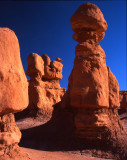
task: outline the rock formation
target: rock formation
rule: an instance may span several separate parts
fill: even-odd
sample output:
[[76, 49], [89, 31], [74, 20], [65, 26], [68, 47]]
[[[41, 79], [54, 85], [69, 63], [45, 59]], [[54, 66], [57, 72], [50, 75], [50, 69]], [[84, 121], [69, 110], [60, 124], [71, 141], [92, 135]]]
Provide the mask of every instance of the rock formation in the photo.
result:
[[79, 43], [75, 49], [75, 55], [74, 66], [71, 73], [69, 78], [69, 82], [67, 91], [63, 97], [61, 107], [64, 108], [70, 108], [74, 113], [74, 124], [75, 126], [74, 137], [85, 141], [85, 145], [87, 144], [94, 147], [103, 149], [106, 145], [107, 150], [108, 149], [114, 146], [117, 147], [119, 143], [123, 143], [122, 138], [126, 134], [118, 115], [119, 99], [119, 86], [117, 80], [106, 64], [105, 59], [105, 53], [99, 44], [99, 41], [103, 39], [107, 28], [107, 24], [100, 9], [96, 5], [89, 3], [87, 3], [80, 6], [70, 19], [73, 31], [74, 31], [73, 39]]
[[125, 113], [126, 112], [127, 114], [127, 91], [121, 91], [119, 92], [120, 96], [119, 98], [120, 100], [120, 107], [119, 112], [121, 113]]
[[45, 54], [42, 55], [42, 57], [35, 53], [31, 53], [28, 57], [27, 59], [28, 67], [26, 74], [31, 77], [29, 81], [29, 105], [27, 110], [31, 113], [37, 114], [36, 113], [36, 111], [42, 114], [44, 115], [42, 116], [50, 116], [53, 110], [53, 105], [59, 102], [65, 92], [65, 89], [61, 87], [60, 88], [59, 80], [63, 79], [62, 78], [62, 68], [63, 66], [61, 62], [62, 60], [59, 58], [58, 57], [55, 61], [51, 61], [49, 57]]
[[21, 153], [21, 149], [17, 146], [21, 138], [21, 133], [17, 126], [16, 127], [14, 116], [12, 113], [16, 112], [21, 111], [27, 107], [28, 105], [28, 84], [22, 65], [20, 57], [20, 52], [18, 40], [14, 32], [11, 30], [7, 28], [0, 28], [0, 80], [0, 159], [3, 160], [8, 160], [13, 159], [17, 160], [22, 158], [27, 160], [27, 155], [23, 153]]
[[27, 81], [22, 65], [20, 57], [20, 52], [18, 40], [16, 36], [13, 31], [12, 31], [7, 28], [0, 28], [0, 53], [1, 51], [0, 58], [0, 107], [0, 115], [2, 115], [8, 113], [13, 113], [19, 111], [21, 111], [27, 107], [28, 103], [28, 86]]

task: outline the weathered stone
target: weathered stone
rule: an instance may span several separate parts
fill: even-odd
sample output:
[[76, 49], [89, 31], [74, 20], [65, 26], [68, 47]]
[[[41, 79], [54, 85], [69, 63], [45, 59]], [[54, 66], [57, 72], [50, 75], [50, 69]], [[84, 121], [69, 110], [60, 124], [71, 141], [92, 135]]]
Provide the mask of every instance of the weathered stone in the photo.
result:
[[8, 146], [14, 145], [19, 143], [21, 138], [21, 133], [18, 127], [16, 126], [14, 116], [11, 112], [10, 114], [5, 115], [1, 117], [0, 118], [0, 143], [1, 141], [0, 146], [0, 148], [6, 148]]
[[62, 78], [62, 72], [63, 64], [60, 62], [62, 61], [59, 57], [58, 59], [57, 57], [55, 61], [51, 61], [49, 57], [45, 54], [43, 54], [42, 57], [44, 61], [44, 68], [45, 76], [44, 74], [43, 79], [52, 80], [61, 80]]
[[35, 53], [32, 53], [28, 56], [27, 60], [28, 66], [28, 70], [27, 68], [26, 74], [32, 78], [32, 77], [34, 78], [37, 77], [35, 78], [40, 78], [41, 79], [44, 74], [44, 63], [43, 59], [39, 55]]
[[[62, 69], [63, 65], [59, 62], [63, 61], [59, 58], [54, 61], [51, 61], [49, 57], [45, 54], [41, 57], [38, 55], [34, 53], [33, 53], [29, 55], [27, 59], [28, 64], [27, 75], [31, 77], [31, 78], [29, 81], [29, 104], [28, 109], [27, 109], [29, 113], [33, 113], [33, 111], [35, 115], [37, 110], [41, 111], [42, 114], [48, 116], [50, 116], [52, 113], [53, 109], [53, 105], [61, 101], [61, 99], [65, 92], [65, 89], [61, 87], [60, 88], [59, 80], [62, 79]], [[43, 62], [44, 60], [44, 64]]]
[[104, 32], [107, 28], [107, 24], [100, 9], [96, 5], [89, 3], [87, 3], [80, 6], [71, 18], [71, 23], [73, 31], [75, 32], [73, 38], [80, 43], [75, 47], [75, 55], [74, 66], [71, 73], [69, 77], [69, 82], [67, 91], [63, 97], [61, 103], [62, 108], [71, 110], [74, 115], [74, 123], [75, 127], [74, 132], [74, 137], [81, 140], [90, 147], [92, 148], [93, 146], [100, 149], [109, 147], [110, 148], [116, 148], [122, 144], [125, 144], [124, 140], [126, 133], [120, 120], [118, 115], [119, 99], [119, 85], [116, 78], [110, 70], [110, 68], [106, 66], [105, 58], [105, 54], [103, 50], [99, 44], [98, 44], [100, 40], [102, 40], [104, 36]]
[[120, 91], [119, 93], [120, 107], [120, 112], [123, 113], [127, 113], [127, 91]]
[[108, 71], [108, 75], [109, 79], [108, 77], [109, 81], [109, 104], [110, 108], [119, 108], [120, 107], [119, 94], [119, 85], [117, 80], [113, 73], [111, 71], [109, 67], [107, 65]]
[[107, 24], [102, 13], [98, 7], [95, 4], [89, 3], [85, 4], [84, 4], [79, 7], [73, 15], [70, 20], [71, 21], [72, 29], [75, 32], [83, 30], [89, 31], [104, 32], [107, 28]]
[[13, 112], [17, 112], [21, 111], [27, 107], [28, 105], [28, 85], [27, 81], [23, 68], [20, 57], [20, 50], [18, 40], [14, 32], [11, 30], [7, 28], [0, 28], [0, 115], [2, 115]]

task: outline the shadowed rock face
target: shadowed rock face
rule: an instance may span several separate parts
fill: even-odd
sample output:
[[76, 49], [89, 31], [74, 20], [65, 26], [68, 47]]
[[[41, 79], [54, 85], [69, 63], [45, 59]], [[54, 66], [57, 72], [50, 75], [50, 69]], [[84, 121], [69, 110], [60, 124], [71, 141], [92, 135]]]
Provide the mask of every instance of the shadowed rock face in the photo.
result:
[[127, 91], [120, 91], [120, 111], [121, 113], [124, 112], [122, 113], [127, 112]]
[[79, 139], [83, 139], [90, 144], [95, 146], [99, 145], [101, 149], [104, 143], [107, 145], [111, 143], [111, 146], [116, 146], [123, 141], [123, 137], [125, 136], [125, 131], [119, 118], [118, 113], [118, 108], [120, 104], [119, 101], [119, 85], [117, 80], [113, 74], [108, 66], [106, 66], [105, 58], [105, 54], [103, 50], [99, 44], [99, 41], [103, 39], [104, 35], [104, 32], [107, 28], [107, 24], [100, 9], [96, 5], [89, 3], [81, 5], [70, 19], [73, 31], [75, 32], [73, 38], [79, 43], [75, 49], [75, 55], [74, 66], [70, 75], [69, 80], [68, 89], [63, 98], [61, 103], [61, 107], [65, 109], [66, 108], [70, 108], [74, 113], [74, 119], [75, 129], [74, 136]]
[[58, 57], [55, 61], [51, 61], [49, 57], [46, 54], [42, 55], [42, 57], [35, 53], [31, 53], [28, 57], [27, 60], [28, 64], [28, 68], [26, 74], [32, 78], [29, 81], [29, 101], [28, 112], [36, 114], [36, 112], [38, 109], [40, 113], [44, 115], [51, 115], [51, 114], [53, 110], [53, 105], [59, 102], [65, 92], [65, 89], [61, 87], [60, 88], [59, 80], [63, 79], [62, 78], [62, 68], [63, 66], [61, 62], [62, 60], [59, 58]]
[[22, 111], [24, 109], [28, 106], [28, 85], [27, 81], [23, 68], [20, 57], [20, 50], [18, 40], [14, 32], [11, 30], [7, 28], [0, 28], [0, 115], [4, 115], [4, 114]]

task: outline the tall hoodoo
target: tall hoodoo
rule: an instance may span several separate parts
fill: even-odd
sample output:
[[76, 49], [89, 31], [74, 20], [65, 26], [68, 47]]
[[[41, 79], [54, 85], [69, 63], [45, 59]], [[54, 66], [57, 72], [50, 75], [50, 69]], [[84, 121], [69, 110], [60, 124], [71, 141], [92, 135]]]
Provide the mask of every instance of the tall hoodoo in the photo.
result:
[[107, 24], [102, 13], [99, 8], [95, 5], [90, 3], [85, 4], [81, 5], [70, 19], [73, 31], [74, 31], [73, 39], [80, 43], [75, 47], [75, 55], [74, 66], [70, 75], [69, 80], [68, 89], [62, 100], [62, 107], [67, 108], [65, 107], [70, 107], [74, 111], [75, 137], [81, 139], [85, 139], [89, 144], [91, 143], [96, 145], [105, 143], [104, 144], [108, 143], [113, 140], [118, 141], [123, 133], [124, 136], [125, 132], [121, 123], [118, 115], [119, 99], [119, 86], [117, 81], [115, 77], [108, 66], [106, 66], [105, 55], [104, 51], [99, 44], [99, 41], [103, 39], [107, 28]]

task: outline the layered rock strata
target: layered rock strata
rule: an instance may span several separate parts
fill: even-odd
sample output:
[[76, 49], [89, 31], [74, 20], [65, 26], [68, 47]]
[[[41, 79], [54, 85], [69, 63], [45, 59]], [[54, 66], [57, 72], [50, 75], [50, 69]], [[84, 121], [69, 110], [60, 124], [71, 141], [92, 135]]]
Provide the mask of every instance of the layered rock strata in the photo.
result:
[[18, 40], [14, 32], [11, 30], [7, 28], [0, 28], [0, 158], [1, 160], [5, 160], [16, 159], [14, 160], [25, 158], [27, 160], [28, 156], [26, 154], [22, 153], [20, 148], [19, 148], [18, 144], [20, 141], [21, 137], [21, 133], [17, 126], [16, 127], [14, 116], [12, 113], [16, 112], [21, 111], [27, 107], [28, 105], [28, 84], [23, 68], [20, 57], [20, 52]]
[[99, 8], [95, 4], [87, 3], [80, 6], [70, 19], [73, 31], [74, 31], [73, 39], [79, 43], [75, 49], [75, 55], [74, 66], [70, 75], [69, 80], [68, 88], [62, 100], [61, 105], [62, 108], [70, 108], [74, 113], [74, 123], [75, 127], [74, 136], [75, 138], [85, 140], [85, 144], [91, 144], [89, 145], [103, 148], [106, 144], [108, 149], [112, 146], [117, 146], [118, 143], [121, 143], [122, 136], [125, 136], [125, 131], [119, 118], [118, 113], [118, 107], [120, 106], [119, 101], [119, 85], [115, 77], [108, 66], [106, 66], [105, 57], [105, 53], [99, 44], [99, 41], [103, 39], [107, 28], [107, 24], [102, 13]]
[[29, 104], [28, 109], [27, 109], [29, 113], [35, 113], [39, 111], [42, 114], [46, 116], [51, 115], [51, 114], [53, 110], [53, 105], [59, 102], [64, 94], [65, 93], [65, 89], [61, 87], [60, 88], [59, 80], [63, 79], [62, 78], [62, 68], [63, 66], [61, 62], [62, 60], [59, 58], [58, 57], [55, 61], [51, 61], [49, 57], [45, 54], [42, 55], [42, 57], [35, 53], [31, 53], [28, 57], [27, 59], [28, 67], [26, 74], [29, 76], [30, 76], [29, 85]]

